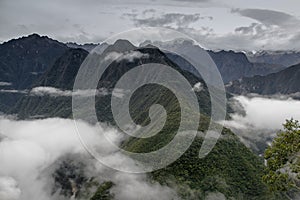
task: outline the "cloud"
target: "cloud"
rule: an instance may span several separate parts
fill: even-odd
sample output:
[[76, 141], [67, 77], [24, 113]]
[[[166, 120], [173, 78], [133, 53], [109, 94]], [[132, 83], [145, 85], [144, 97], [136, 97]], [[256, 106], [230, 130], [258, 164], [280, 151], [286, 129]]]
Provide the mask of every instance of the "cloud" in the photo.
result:
[[0, 86], [9, 86], [13, 84], [9, 82], [1, 82], [0, 80]]
[[138, 51], [135, 51], [127, 53], [111, 52], [105, 56], [104, 60], [118, 60], [116, 61], [126, 60], [130, 62], [133, 62], [134, 59], [148, 58], [149, 56], [149, 54], [144, 54]]
[[[227, 32], [217, 33], [206, 20], [213, 20], [213, 17], [209, 16], [203, 16], [198, 13], [193, 14], [179, 13], [158, 13], [158, 11], [152, 10], [146, 10], [142, 13], [128, 13], [123, 15], [131, 19], [136, 27], [146, 26], [171, 28], [186, 34], [200, 42], [206, 49], [220, 50], [220, 49], [241, 51], [242, 50], [288, 50], [299, 49], [300, 42], [298, 39], [300, 32], [298, 28], [300, 24], [299, 19], [292, 15], [277, 11], [260, 9], [231, 9], [231, 16], [237, 19], [246, 17], [255, 21], [248, 25], [249, 22], [243, 26], [234, 27], [233, 31]], [[202, 19], [206, 19], [205, 23], [201, 24], [197, 22]], [[216, 17], [215, 24], [219, 23]], [[235, 16], [237, 14], [240, 16]]]
[[148, 17], [145, 15], [150, 12], [147, 11], [149, 10], [145, 10], [143, 16], [139, 16], [136, 14], [126, 14], [123, 16], [128, 16], [134, 23], [137, 27], [141, 26], [160, 27], [165, 27], [182, 28], [186, 28], [190, 26], [191, 24], [196, 22], [202, 19], [207, 19], [211, 20], [214, 19], [210, 16], [203, 16], [197, 13], [195, 14], [172, 13], [169, 13], [163, 14], [159, 16], [155, 16], [153, 9], [150, 13], [152, 13], [152, 16]]
[[72, 91], [64, 91], [57, 88], [49, 87], [37, 87], [33, 88], [30, 92], [30, 95], [41, 96], [47, 95], [54, 96], [72, 96]]
[[193, 91], [199, 92], [203, 90], [203, 86], [201, 82], [199, 82], [195, 84], [192, 89], [193, 89]]
[[[299, 49], [298, 47], [300, 43], [299, 40], [295, 41], [295, 39], [300, 33], [299, 31], [300, 21], [297, 17], [286, 13], [272, 10], [260, 9], [232, 9], [230, 13], [236, 13], [242, 16], [255, 20], [256, 22], [251, 23], [249, 26], [243, 26], [235, 28], [235, 32], [233, 34], [241, 37], [248, 41], [248, 45], [250, 40], [256, 43], [253, 47], [260, 47], [260, 49], [275, 49], [279, 50], [283, 49]], [[225, 40], [228, 38], [224, 37], [223, 39]]]
[[246, 34], [254, 34], [262, 32], [266, 29], [264, 25], [257, 23], [250, 23], [252, 24], [248, 26], [238, 27], [235, 29], [235, 32], [244, 34], [248, 35]]
[[238, 115], [236, 114], [232, 115], [233, 120], [239, 122], [247, 127], [249, 125], [254, 127], [258, 129], [267, 129], [276, 130], [282, 128], [282, 124], [284, 123], [286, 119], [292, 119], [290, 118], [300, 119], [300, 113], [298, 109], [300, 108], [300, 101], [295, 100], [291, 99], [284, 100], [280, 99], [273, 99], [261, 97], [255, 97], [251, 98], [243, 96], [239, 96], [234, 98], [241, 104], [245, 111], [245, 116]]
[[208, 193], [208, 194], [205, 199], [206, 200], [226, 200], [226, 198], [224, 194], [219, 192], [212, 192]]
[[276, 132], [280, 129], [282, 129], [282, 125], [286, 119], [300, 119], [300, 114], [299, 109], [300, 105], [300, 101], [289, 98], [284, 98], [281, 96], [271, 98], [258, 96], [252, 97], [241, 96], [237, 96], [232, 99], [233, 107], [235, 109], [235, 113], [231, 115], [232, 119], [225, 122], [225, 125], [233, 130], [241, 139], [248, 147], [250, 147], [256, 151], [262, 153], [267, 144], [276, 136]]
[[[91, 89], [85, 90], [77, 90], [73, 91], [69, 90], [62, 90], [58, 88], [51, 87], [47, 87], [39, 86], [41, 87], [36, 87], [32, 89], [29, 93], [29, 95], [34, 96], [46, 96], [57, 97], [62, 96], [66, 97], [77, 96], [85, 97], [94, 96], [103, 96], [108, 95], [113, 93], [105, 88], [101, 88], [96, 90]], [[121, 98], [124, 96], [125, 91], [121, 89], [117, 88], [114, 88], [114, 93], [112, 94], [116, 97]]]
[[[0, 158], [1, 162], [0, 169], [0, 199], [10, 200], [21, 199], [41, 200], [62, 199], [68, 199], [63, 197], [58, 193], [53, 193], [54, 186], [53, 173], [57, 168], [60, 160], [65, 159], [71, 155], [77, 155], [70, 158], [84, 164], [84, 172], [87, 178], [92, 177], [100, 181], [109, 180], [115, 183], [112, 191], [117, 199], [176, 199], [176, 193], [172, 189], [154, 182], [149, 183], [146, 175], [128, 174], [109, 169], [90, 157], [82, 145], [77, 135], [73, 120], [56, 118], [28, 121], [17, 121], [1, 117], [0, 120], [0, 133], [4, 136], [0, 142]], [[116, 130], [108, 127], [87, 124], [83, 121], [76, 124], [86, 133], [82, 136], [94, 148], [102, 154], [113, 165], [125, 165], [129, 168], [134, 168], [134, 162], [130, 159], [116, 151], [103, 137], [104, 132], [108, 135], [110, 140], [119, 145], [123, 139], [123, 135]]]
[[19, 199], [21, 194], [21, 190], [18, 187], [16, 180], [11, 177], [0, 177], [0, 199], [3, 200], [17, 200]]
[[28, 90], [21, 90], [7, 89], [8, 90], [4, 89], [0, 89], [0, 93], [19, 93], [24, 94], [28, 93]]
[[96, 94], [101, 94], [105, 95], [108, 93], [104, 91], [100, 93], [100, 90], [99, 92], [94, 90], [79, 90], [75, 91], [67, 90], [62, 90], [58, 88], [50, 87], [44, 87], [40, 86], [42, 87], [37, 87], [33, 88], [30, 92], [30, 95], [35, 96], [43, 96], [47, 95], [56, 97], [57, 96], [70, 96], [74, 95], [79, 96], [92, 96]]
[[295, 17], [286, 13], [272, 10], [262, 9], [232, 9], [231, 12], [240, 14], [242, 16], [246, 17], [251, 18], [263, 24], [267, 25], [271, 25], [284, 26], [282, 27], [289, 26], [295, 24], [299, 24], [299, 20]]

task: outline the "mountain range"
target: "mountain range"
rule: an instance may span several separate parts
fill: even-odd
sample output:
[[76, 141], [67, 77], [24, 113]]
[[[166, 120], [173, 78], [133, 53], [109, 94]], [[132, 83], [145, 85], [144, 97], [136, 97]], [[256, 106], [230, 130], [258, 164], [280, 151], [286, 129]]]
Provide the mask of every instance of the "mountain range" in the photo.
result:
[[288, 67], [300, 63], [300, 52], [291, 50], [289, 51], [283, 51], [277, 50], [279, 51], [266, 51], [250, 52], [246, 52], [246, 54], [248, 58], [251, 62], [262, 63], [275, 64], [284, 66]]
[[[140, 64], [158, 63], [170, 66], [184, 76], [189, 82], [193, 86], [199, 83], [204, 87], [200, 90], [195, 92], [198, 99], [201, 115], [198, 131], [203, 133], [198, 134], [192, 145], [177, 161], [162, 169], [146, 174], [150, 181], [156, 181], [162, 185], [166, 185], [173, 188], [181, 199], [205, 199], [208, 193], [217, 192], [227, 199], [238, 199], [283, 200], [287, 198], [280, 193], [272, 193], [262, 181], [261, 177], [265, 168], [262, 159], [245, 146], [231, 130], [224, 128], [221, 137], [212, 152], [202, 160], [198, 156], [199, 150], [203, 142], [203, 136], [210, 122], [211, 103], [210, 96], [207, 86], [191, 64], [176, 55], [168, 53], [153, 46], [135, 46], [126, 40], [118, 40], [113, 44], [105, 45], [104, 56], [115, 52], [124, 51], [148, 56], [128, 60], [124, 59], [113, 61], [106, 70], [99, 81], [97, 89], [105, 91], [100, 95], [95, 97], [97, 116], [100, 121], [116, 126], [111, 111], [111, 90], [122, 75]], [[51, 117], [72, 118], [72, 91], [75, 78], [82, 63], [88, 55], [93, 45], [82, 46], [74, 44], [64, 44], [46, 37], [34, 34], [27, 37], [12, 40], [0, 45], [0, 89], [1, 93], [0, 106], [1, 111], [7, 114], [16, 114], [19, 119], [46, 118]], [[147, 138], [128, 137], [122, 144], [123, 148], [132, 152], [149, 152], [160, 148], [169, 142], [176, 133], [181, 114], [180, 107], [175, 95], [170, 90], [157, 85], [149, 84], [134, 93], [130, 102], [130, 114], [135, 122], [143, 126], [150, 123], [149, 110], [152, 104], [159, 104], [163, 105], [167, 113], [166, 123], [162, 130], [155, 136]], [[231, 51], [223, 51], [217, 52], [207, 51], [218, 67], [225, 82], [231, 82], [232, 86], [235, 85], [236, 79], [253, 79], [259, 77], [265, 81], [262, 85], [266, 85], [267, 81], [284, 79], [294, 79], [295, 83], [289, 82], [281, 87], [289, 87], [288, 92], [293, 91], [299, 81], [295, 81], [299, 74], [299, 65], [290, 68], [280, 65], [266, 63], [251, 63], [244, 54]], [[86, 194], [85, 191], [93, 177], [88, 177], [83, 173], [78, 173], [81, 164], [73, 167], [72, 162], [66, 161], [61, 164], [53, 174], [56, 184], [61, 186], [60, 190], [66, 197], [71, 197], [73, 185], [78, 189], [77, 195], [87, 195], [89, 199], [113, 199], [112, 190], [114, 183], [109, 181], [97, 185], [98, 189], [92, 194]], [[246, 78], [242, 77], [257, 75], [255, 74], [266, 75]], [[237, 91], [228, 87], [228, 91], [237, 93]], [[68, 181], [72, 177], [75, 183]], [[231, 106], [226, 107], [231, 112]], [[196, 111], [191, 110], [191, 115]], [[189, 42], [183, 45], [191, 45]], [[175, 43], [170, 45], [180, 45]], [[30, 76], [33, 72], [35, 76]]]
[[283, 94], [288, 95], [294, 94], [300, 92], [300, 64], [295, 65], [285, 69], [276, 73], [269, 74], [265, 76], [259, 76], [259, 75], [252, 77], [245, 77], [241, 79], [233, 81], [227, 85], [227, 90], [233, 93], [240, 94], [255, 93], [265, 95]]

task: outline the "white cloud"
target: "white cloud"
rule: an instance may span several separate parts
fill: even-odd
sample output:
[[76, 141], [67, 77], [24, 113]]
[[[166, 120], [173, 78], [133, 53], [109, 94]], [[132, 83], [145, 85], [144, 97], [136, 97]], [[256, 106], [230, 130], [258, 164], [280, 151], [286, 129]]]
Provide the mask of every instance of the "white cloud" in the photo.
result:
[[1, 88], [0, 93], [19, 93], [24, 94], [28, 92], [27, 90], [15, 90], [13, 89], [9, 90], [11, 89], [5, 90], [6, 89], [2, 89]]
[[203, 90], [203, 86], [201, 82], [196, 83], [193, 87], [193, 91], [199, 92]]
[[252, 97], [238, 96], [233, 98], [233, 106], [236, 112], [231, 115], [232, 119], [225, 122], [225, 126], [231, 128], [240, 138], [244, 144], [258, 152], [262, 153], [267, 144], [275, 137], [277, 132], [282, 129], [282, 125], [286, 119], [294, 118], [295, 119], [300, 120], [300, 114], [299, 110], [300, 106], [300, 101], [294, 100], [290, 98], [281, 96], [275, 97], [277, 96], [272, 96], [272, 98], [266, 97], [256, 96]]
[[9, 86], [13, 84], [9, 82], [1, 82], [0, 80], [0, 86]]
[[[70, 155], [79, 154], [75, 158], [87, 165], [85, 173], [90, 175], [101, 181], [106, 180], [111, 180], [116, 184], [112, 190], [118, 199], [161, 199], [176, 198], [176, 193], [168, 187], [162, 186], [157, 183], [149, 183], [145, 174], [140, 175], [123, 173], [108, 169], [95, 160], [90, 158], [78, 138], [73, 120], [56, 118], [40, 120], [26, 121], [17, 121], [5, 118], [0, 118], [0, 133], [4, 136], [0, 142], [0, 158], [1, 162], [0, 169], [0, 177], [8, 177], [6, 178], [0, 178], [0, 195], [5, 195], [12, 198], [8, 200], [22, 199], [41, 200], [61, 199], [57, 193], [52, 194], [53, 182], [51, 174], [53, 173], [53, 167], [58, 160]], [[88, 141], [97, 151], [104, 155], [111, 164], [120, 165], [127, 165], [129, 169], [135, 167], [130, 159], [117, 152], [102, 138], [104, 133], [108, 134], [113, 142], [119, 145], [122, 140], [122, 135], [114, 129], [106, 128], [88, 124], [84, 122], [78, 122], [77, 125], [81, 130], [85, 130], [84, 141]], [[13, 197], [11, 191], [15, 192]]]
[[18, 200], [20, 197], [21, 191], [18, 187], [17, 182], [11, 177], [0, 177], [0, 199], [3, 200]]
[[[91, 89], [85, 90], [77, 90], [73, 91], [69, 90], [62, 90], [58, 88], [50, 87], [44, 87], [40, 86], [42, 87], [36, 87], [31, 90], [29, 94], [33, 96], [47, 96], [58, 97], [60, 96], [71, 97], [72, 95], [77, 96], [87, 97], [92, 96], [102, 96], [109, 95], [111, 92], [104, 88], [102, 88], [95, 90]], [[124, 90], [118, 88], [114, 88], [114, 93], [112, 94], [118, 98], [122, 98], [124, 95]]]
[[300, 119], [300, 110], [299, 112], [300, 105], [300, 101], [289, 99], [284, 100], [282, 99], [275, 99], [260, 97], [255, 97], [251, 98], [243, 96], [239, 96], [234, 98], [242, 105], [245, 110], [245, 116], [237, 114], [232, 115], [233, 121], [237, 122], [242, 125], [250, 125], [258, 129], [271, 129], [276, 130], [282, 128], [282, 124], [284, 123], [286, 119], [290, 119], [292, 118], [296, 119]]
[[111, 52], [103, 59], [108, 60], [114, 60], [121, 61], [122, 59], [126, 60], [130, 62], [133, 62], [134, 59], [148, 58], [149, 56], [149, 54], [144, 54], [138, 51], [132, 51], [134, 52], [124, 53], [115, 52]]

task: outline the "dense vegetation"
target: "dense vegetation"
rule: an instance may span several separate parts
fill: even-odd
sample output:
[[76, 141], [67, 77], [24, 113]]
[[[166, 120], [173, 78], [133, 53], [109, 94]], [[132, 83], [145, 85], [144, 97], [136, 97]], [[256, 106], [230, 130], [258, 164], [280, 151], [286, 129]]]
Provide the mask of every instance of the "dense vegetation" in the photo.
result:
[[268, 184], [269, 188], [273, 191], [300, 191], [300, 154], [300, 125], [298, 121], [293, 119], [291, 120], [287, 120], [285, 124], [283, 125], [284, 127], [283, 131], [280, 131], [270, 147], [265, 151], [265, 158], [267, 161], [267, 166], [266, 173], [262, 179]]

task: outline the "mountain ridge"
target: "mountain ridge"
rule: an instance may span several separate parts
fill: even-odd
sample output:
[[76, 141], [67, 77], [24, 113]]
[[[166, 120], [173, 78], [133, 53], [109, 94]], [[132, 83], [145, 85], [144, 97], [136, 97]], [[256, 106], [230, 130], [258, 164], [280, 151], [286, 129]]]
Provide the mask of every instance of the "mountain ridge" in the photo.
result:
[[246, 77], [239, 80], [234, 81], [227, 85], [227, 91], [237, 94], [257, 93], [262, 95], [285, 94], [291, 94], [295, 93], [300, 92], [300, 64], [292, 66], [276, 73], [268, 74], [270, 75], [262, 76]]

